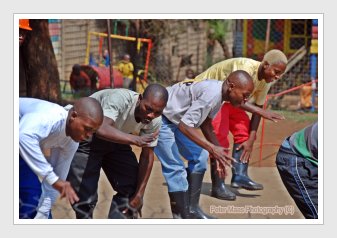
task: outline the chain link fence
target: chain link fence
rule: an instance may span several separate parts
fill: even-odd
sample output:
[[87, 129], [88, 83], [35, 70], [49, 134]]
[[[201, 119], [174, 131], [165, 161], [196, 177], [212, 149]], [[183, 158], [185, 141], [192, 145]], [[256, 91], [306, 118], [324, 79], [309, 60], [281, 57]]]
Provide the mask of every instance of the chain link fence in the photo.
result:
[[[269, 94], [277, 94], [288, 90], [290, 91], [280, 96], [270, 98], [269, 103], [269, 107], [273, 109], [295, 110], [302, 109], [309, 109], [313, 111], [317, 110], [318, 91], [317, 82], [310, 85], [303, 85], [307, 83], [312, 82], [318, 78], [317, 61], [312, 59], [317, 56], [317, 47], [312, 44], [313, 40], [317, 39], [317, 21], [312, 19], [274, 19], [270, 20], [264, 19], [255, 19], [253, 20], [237, 20], [235, 29], [236, 39], [234, 50], [234, 55], [252, 58], [261, 61], [265, 52], [271, 49], [278, 49], [284, 52], [288, 58], [288, 66], [285, 73], [282, 78], [275, 83], [270, 89]], [[299, 88], [296, 90], [289, 90], [296, 87]]]

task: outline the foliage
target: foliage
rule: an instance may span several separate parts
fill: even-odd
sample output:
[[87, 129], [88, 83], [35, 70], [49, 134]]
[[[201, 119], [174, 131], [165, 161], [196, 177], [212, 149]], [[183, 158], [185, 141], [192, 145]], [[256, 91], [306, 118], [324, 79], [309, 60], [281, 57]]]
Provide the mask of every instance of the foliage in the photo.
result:
[[207, 20], [209, 28], [209, 32], [208, 35], [209, 39], [215, 40], [218, 41], [224, 41], [224, 40], [226, 36], [227, 30], [230, 22], [225, 20], [221, 20], [217, 19], [215, 20], [211, 19], [213, 20]]
[[213, 55], [214, 49], [216, 42], [218, 42], [222, 48], [224, 57], [227, 59], [231, 57], [228, 46], [226, 42], [226, 35], [228, 31], [231, 21], [232, 20], [217, 19], [213, 19], [211, 20], [207, 20], [208, 26], [208, 32], [207, 59], [207, 63], [206, 61], [207, 67], [208, 67], [213, 64], [214, 64], [213, 59]]

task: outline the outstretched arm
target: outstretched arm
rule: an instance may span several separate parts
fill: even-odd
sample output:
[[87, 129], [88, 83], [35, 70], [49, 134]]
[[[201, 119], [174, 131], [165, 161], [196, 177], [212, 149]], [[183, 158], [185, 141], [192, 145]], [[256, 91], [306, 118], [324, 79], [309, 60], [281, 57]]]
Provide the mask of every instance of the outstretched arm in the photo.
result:
[[154, 133], [141, 136], [134, 135], [126, 133], [123, 132], [115, 127], [115, 121], [110, 118], [105, 116], [102, 124], [96, 133], [96, 136], [102, 139], [110, 141], [121, 144], [125, 144], [136, 145], [140, 147], [147, 146], [153, 141], [155, 140], [159, 133], [159, 131], [158, 131]]
[[280, 120], [286, 119], [284, 117], [284, 116], [273, 112], [269, 110], [266, 110], [262, 109], [262, 106], [258, 106], [258, 105], [247, 102], [246, 103], [240, 106], [243, 110], [253, 113], [254, 113], [260, 116], [265, 118], [266, 119], [276, 122]]
[[215, 134], [214, 133], [213, 127], [211, 123], [212, 119], [207, 117], [200, 127], [202, 132], [205, 137], [200, 136], [198, 129], [188, 126], [181, 121], [178, 125], [179, 130], [186, 136], [194, 142], [209, 152], [211, 158], [217, 160], [217, 166], [220, 177], [225, 177], [226, 173], [226, 166], [231, 166], [231, 161], [233, 161], [232, 157], [228, 155], [228, 149], [224, 148], [220, 146]]

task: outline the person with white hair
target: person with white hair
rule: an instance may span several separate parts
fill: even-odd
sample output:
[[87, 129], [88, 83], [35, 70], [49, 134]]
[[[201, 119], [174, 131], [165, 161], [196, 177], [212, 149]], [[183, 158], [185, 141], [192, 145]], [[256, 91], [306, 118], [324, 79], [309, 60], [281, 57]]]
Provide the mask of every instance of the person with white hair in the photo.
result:
[[[238, 108], [233, 107], [230, 103], [224, 103], [212, 123], [217, 137], [221, 145], [226, 148], [229, 148], [229, 141], [228, 136], [230, 130], [234, 139], [233, 152], [232, 156], [237, 162], [233, 163], [232, 172], [231, 187], [238, 188], [243, 188], [249, 190], [262, 190], [264, 185], [254, 182], [247, 174], [248, 166], [261, 117], [274, 121], [285, 119], [281, 115], [262, 109], [268, 92], [273, 83], [281, 78], [286, 69], [288, 61], [284, 53], [276, 48], [267, 52], [264, 56], [262, 62], [247, 58], [234, 58], [225, 60], [215, 64], [202, 73], [196, 76], [195, 80], [213, 79], [220, 80], [225, 80], [231, 72], [238, 70], [244, 70], [253, 78], [254, 86], [254, 90], [248, 102]], [[224, 200], [236, 200], [236, 195], [225, 186], [224, 180], [217, 175], [215, 163], [211, 163], [212, 196]], [[251, 118], [244, 112], [246, 111], [253, 113]]]

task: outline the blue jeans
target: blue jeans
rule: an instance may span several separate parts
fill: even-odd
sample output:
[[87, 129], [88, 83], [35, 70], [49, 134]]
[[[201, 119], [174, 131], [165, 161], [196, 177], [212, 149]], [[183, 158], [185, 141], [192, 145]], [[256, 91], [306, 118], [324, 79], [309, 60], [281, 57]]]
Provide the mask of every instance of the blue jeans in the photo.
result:
[[292, 150], [289, 144], [288, 139], [286, 139], [281, 146], [276, 157], [276, 164], [282, 180], [286, 188], [305, 218], [310, 219], [318, 219], [318, 169], [316, 165], [303, 157]]
[[20, 211], [19, 218], [22, 219], [33, 219], [37, 212], [37, 208], [40, 196], [41, 196], [41, 184], [37, 176], [30, 168], [24, 160], [20, 156], [19, 161], [19, 194], [20, 202], [19, 213]]
[[187, 191], [188, 189], [187, 173], [185, 167], [184, 162], [181, 157], [184, 157], [188, 162], [188, 168], [189, 172], [205, 172], [207, 168], [207, 160], [209, 155], [207, 151], [199, 146], [189, 139], [179, 130], [177, 126], [169, 121], [166, 117], [162, 116], [162, 124], [159, 135], [158, 144], [155, 148], [154, 151], [161, 163], [162, 167], [162, 172], [168, 185], [168, 192]]

